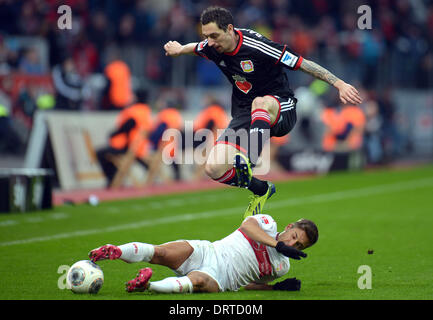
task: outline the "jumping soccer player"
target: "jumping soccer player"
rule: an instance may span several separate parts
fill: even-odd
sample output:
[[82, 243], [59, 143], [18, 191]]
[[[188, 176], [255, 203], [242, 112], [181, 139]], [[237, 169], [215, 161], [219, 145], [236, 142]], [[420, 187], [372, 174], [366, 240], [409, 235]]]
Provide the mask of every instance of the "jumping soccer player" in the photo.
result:
[[[202, 34], [206, 39], [198, 43], [181, 44], [175, 41], [170, 41], [163, 46], [167, 56], [175, 57], [185, 54], [195, 54], [213, 61], [224, 74], [233, 86], [232, 99], [232, 120], [225, 132], [219, 137], [208, 158], [205, 170], [208, 176], [217, 181], [229, 185], [247, 188], [255, 194], [246, 211], [245, 216], [260, 213], [266, 201], [275, 191], [275, 186], [270, 182], [260, 180], [252, 176], [252, 168], [256, 165], [263, 147], [268, 139], [273, 136], [279, 137], [289, 134], [296, 122], [296, 99], [283, 69], [300, 70], [326, 82], [338, 89], [341, 103], [358, 104], [362, 102], [359, 92], [352, 86], [346, 83], [321, 66], [294, 53], [288, 46], [273, 42], [253, 30], [235, 28], [232, 15], [228, 10], [218, 7], [210, 7], [203, 11], [201, 18]], [[239, 132], [247, 132], [247, 145], [240, 143]]]
[[318, 236], [317, 226], [310, 220], [302, 219], [285, 227], [284, 231], [278, 233], [276, 223], [271, 216], [260, 214], [245, 219], [239, 229], [221, 240], [213, 242], [197, 240], [181, 240], [158, 245], [136, 242], [129, 243], [118, 246], [108, 244], [91, 251], [88, 256], [95, 262], [106, 259], [120, 259], [128, 263], [143, 262], [165, 266], [173, 269], [177, 277], [169, 277], [159, 281], [149, 282], [153, 272], [151, 268], [144, 268], [140, 270], [136, 278], [126, 283], [126, 291], [131, 292], [148, 290], [162, 293], [178, 293], [235, 291], [246, 285], [246, 289], [263, 290], [287, 290], [291, 291], [300, 290], [300, 280], [293, 278], [282, 281], [272, 285], [267, 283], [285, 275], [289, 271], [290, 263], [289, 258], [298, 259], [308, 256], [302, 251], [317, 242]]

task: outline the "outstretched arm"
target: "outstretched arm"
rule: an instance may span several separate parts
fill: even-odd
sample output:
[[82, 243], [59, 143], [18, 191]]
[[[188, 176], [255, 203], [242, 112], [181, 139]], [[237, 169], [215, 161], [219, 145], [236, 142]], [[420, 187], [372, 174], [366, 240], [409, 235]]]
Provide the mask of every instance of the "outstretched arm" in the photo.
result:
[[197, 44], [198, 43], [190, 43], [185, 45], [181, 45], [179, 42], [175, 41], [168, 41], [164, 46], [164, 48], [166, 52], [166, 56], [177, 57], [181, 55], [188, 54], [194, 54], [194, 50]]
[[338, 89], [341, 102], [345, 104], [349, 103], [354, 104], [358, 104], [362, 103], [362, 99], [358, 91], [351, 85], [346, 83], [342, 80], [336, 77], [336, 76], [326, 69], [312, 61], [304, 59], [301, 64], [300, 69], [304, 72], [309, 74], [316, 78], [324, 81]]

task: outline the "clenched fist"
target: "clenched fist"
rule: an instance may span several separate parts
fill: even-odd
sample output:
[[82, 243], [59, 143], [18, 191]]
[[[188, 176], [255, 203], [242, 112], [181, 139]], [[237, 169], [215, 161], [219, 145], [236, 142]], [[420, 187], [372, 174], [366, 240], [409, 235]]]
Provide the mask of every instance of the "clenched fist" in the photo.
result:
[[175, 41], [168, 41], [164, 46], [166, 56], [176, 57], [182, 54], [182, 49], [183, 47], [179, 42]]

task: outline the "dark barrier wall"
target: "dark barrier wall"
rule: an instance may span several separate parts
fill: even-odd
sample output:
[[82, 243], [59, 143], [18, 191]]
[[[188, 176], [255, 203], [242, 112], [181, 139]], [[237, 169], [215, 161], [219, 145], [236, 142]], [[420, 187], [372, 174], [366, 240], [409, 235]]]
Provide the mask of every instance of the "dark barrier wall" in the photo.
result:
[[52, 181], [53, 174], [50, 170], [40, 169], [0, 169], [0, 213], [15, 212], [26, 212], [52, 208]]

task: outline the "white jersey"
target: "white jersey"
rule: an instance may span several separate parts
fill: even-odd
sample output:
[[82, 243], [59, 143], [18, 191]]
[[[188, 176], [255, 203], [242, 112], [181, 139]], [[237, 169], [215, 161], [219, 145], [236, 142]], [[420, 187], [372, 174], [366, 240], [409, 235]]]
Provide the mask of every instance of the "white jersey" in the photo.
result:
[[[290, 265], [289, 258], [277, 252], [275, 248], [269, 247], [252, 240], [238, 229], [228, 236], [221, 240], [213, 242], [216, 254], [224, 263], [223, 268], [225, 269], [220, 277], [224, 279], [228, 290], [237, 290], [241, 287], [253, 282], [260, 283], [266, 283], [276, 279], [284, 275], [289, 271]], [[278, 234], [276, 222], [270, 215], [254, 215], [253, 217], [267, 234], [276, 239]]]
[[[252, 240], [238, 229], [228, 236], [221, 240], [213, 242], [198, 240], [186, 240], [195, 249], [190, 256], [178, 269], [174, 270], [178, 276], [183, 276], [193, 271], [199, 271], [207, 274], [213, 278], [218, 284], [221, 291], [236, 291], [241, 287], [253, 282], [260, 283], [266, 283], [274, 280], [284, 275], [289, 271], [290, 265], [289, 258], [277, 252], [275, 248], [266, 246]], [[277, 235], [277, 227], [276, 223], [272, 217], [268, 215], [256, 215], [252, 217], [267, 234], [276, 239]]]

